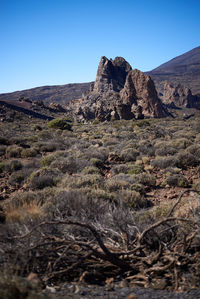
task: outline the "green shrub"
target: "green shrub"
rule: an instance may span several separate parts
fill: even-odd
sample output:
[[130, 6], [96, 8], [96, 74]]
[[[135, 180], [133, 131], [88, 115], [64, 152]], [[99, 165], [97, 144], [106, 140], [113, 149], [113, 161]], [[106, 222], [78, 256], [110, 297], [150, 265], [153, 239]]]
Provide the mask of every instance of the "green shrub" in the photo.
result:
[[7, 159], [8, 158], [19, 158], [21, 157], [22, 147], [19, 147], [14, 145], [12, 146], [7, 147], [6, 152]]
[[47, 187], [52, 187], [56, 185], [60, 179], [60, 174], [58, 171], [45, 168], [34, 171], [32, 174], [31, 174], [28, 180], [28, 183], [31, 189], [35, 190], [36, 189], [43, 189]]
[[164, 169], [168, 167], [173, 167], [177, 165], [178, 161], [176, 157], [174, 156], [170, 156], [166, 157], [162, 157], [164, 158], [156, 157], [151, 163], [151, 164], [154, 168], [155, 167], [159, 168]]
[[57, 118], [52, 120], [48, 123], [48, 127], [51, 128], [65, 130], [71, 130], [71, 126], [68, 120], [66, 120], [61, 118]]
[[36, 298], [40, 299], [45, 298], [49, 298], [49, 296], [42, 294], [41, 290], [41, 286], [40, 286], [32, 281], [30, 281], [26, 279], [16, 275], [4, 273], [1, 273], [0, 278], [0, 298], [3, 299], [31, 299]]
[[3, 156], [6, 152], [6, 146], [4, 145], [0, 145], [0, 156]]
[[119, 199], [123, 201], [122, 202], [126, 203], [129, 207], [135, 210], [143, 208], [147, 208], [149, 204], [149, 202], [142, 196], [141, 196], [139, 192], [130, 190], [123, 190], [119, 192]]
[[6, 166], [7, 164], [6, 163], [1, 161], [0, 164], [0, 173], [4, 172], [5, 168], [6, 170]]
[[120, 157], [123, 161], [128, 162], [132, 161], [136, 161], [136, 159], [139, 154], [139, 152], [138, 151], [134, 149], [128, 148], [129, 149], [125, 149], [121, 152]]
[[144, 166], [142, 165], [130, 165], [129, 167], [128, 174], [132, 175], [137, 174], [143, 173], [144, 171]]
[[8, 145], [9, 144], [9, 140], [6, 138], [2, 136], [0, 136], [0, 145]]
[[43, 157], [41, 161], [41, 165], [44, 167], [48, 166], [55, 160], [55, 156], [51, 155], [46, 155], [48, 156]]
[[82, 173], [87, 174], [99, 174], [100, 172], [99, 168], [98, 168], [94, 166], [86, 166], [82, 171]]
[[17, 160], [12, 160], [9, 164], [8, 166], [10, 171], [12, 172], [22, 169], [23, 166], [21, 162]]
[[170, 176], [166, 179], [165, 183], [169, 185], [171, 187], [176, 187], [174, 186], [181, 187], [185, 188], [189, 186], [189, 184], [187, 180], [183, 175], [179, 174], [175, 174]]
[[141, 184], [145, 186], [150, 187], [156, 186], [156, 178], [154, 176], [144, 173], [140, 173], [142, 174], [137, 175], [136, 180], [137, 178], [137, 183]]
[[17, 185], [21, 186], [23, 181], [24, 181], [25, 177], [25, 174], [21, 171], [17, 171], [13, 173], [12, 173], [9, 178], [8, 183], [13, 186]]
[[182, 151], [180, 152], [176, 155], [177, 159], [177, 167], [184, 169], [187, 169], [187, 167], [192, 166], [196, 166], [198, 164], [199, 160], [199, 159], [192, 154], [191, 154], [187, 151]]
[[21, 153], [21, 157], [25, 158], [32, 157], [36, 157], [38, 152], [37, 151], [36, 149], [32, 148], [26, 148], [28, 149], [23, 149]]

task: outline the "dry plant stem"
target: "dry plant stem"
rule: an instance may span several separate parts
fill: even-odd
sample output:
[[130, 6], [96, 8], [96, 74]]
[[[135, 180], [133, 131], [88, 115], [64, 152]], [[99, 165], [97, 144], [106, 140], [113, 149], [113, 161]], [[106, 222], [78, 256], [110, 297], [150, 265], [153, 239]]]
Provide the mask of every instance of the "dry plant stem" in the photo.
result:
[[188, 190], [190, 189], [186, 190], [180, 193], [178, 198], [175, 204], [174, 204], [167, 217], [171, 217], [178, 204], [180, 203], [182, 198], [184, 194], [192, 192], [199, 194], [200, 194], [200, 191], [194, 190], [192, 189]]

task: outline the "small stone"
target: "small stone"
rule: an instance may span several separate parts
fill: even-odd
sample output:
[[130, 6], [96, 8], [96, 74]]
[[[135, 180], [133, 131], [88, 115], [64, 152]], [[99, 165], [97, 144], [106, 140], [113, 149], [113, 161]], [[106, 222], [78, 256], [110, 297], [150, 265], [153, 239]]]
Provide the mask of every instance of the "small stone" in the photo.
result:
[[137, 299], [137, 296], [133, 293], [132, 293], [125, 298], [127, 299]]

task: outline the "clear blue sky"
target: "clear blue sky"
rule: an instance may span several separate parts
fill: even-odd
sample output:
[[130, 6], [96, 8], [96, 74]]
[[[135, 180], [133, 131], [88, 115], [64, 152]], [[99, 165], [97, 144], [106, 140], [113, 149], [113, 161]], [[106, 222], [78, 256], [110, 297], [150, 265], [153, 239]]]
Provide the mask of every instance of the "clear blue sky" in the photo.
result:
[[0, 0], [0, 93], [31, 88], [44, 85], [52, 85], [94, 81], [99, 60], [102, 55], [112, 58], [122, 56], [135, 68], [145, 71], [150, 70], [156, 67], [172, 58], [200, 45], [200, 0], [125, 0], [121, 1], [115, 0], [83, 0]]

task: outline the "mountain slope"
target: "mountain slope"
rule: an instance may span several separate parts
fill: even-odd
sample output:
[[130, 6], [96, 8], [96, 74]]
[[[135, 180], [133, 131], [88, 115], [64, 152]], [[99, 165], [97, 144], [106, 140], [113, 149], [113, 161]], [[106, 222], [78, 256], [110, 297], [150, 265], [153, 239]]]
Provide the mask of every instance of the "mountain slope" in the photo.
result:
[[40, 100], [44, 101], [45, 104], [48, 104], [52, 102], [56, 102], [63, 105], [74, 99], [80, 98], [84, 92], [85, 93], [89, 88], [91, 83], [75, 83], [73, 84], [60, 85], [50, 86], [45, 86], [19, 91], [14, 92], [10, 93], [0, 94], [0, 101], [16, 100], [20, 98], [21, 97], [29, 98], [31, 100]]
[[192, 90], [193, 94], [200, 93], [200, 47], [196, 47], [190, 51], [178, 56], [167, 62], [161, 65], [148, 73], [156, 83], [157, 86], [161, 81], [166, 81], [177, 84], [179, 83], [188, 87]]

